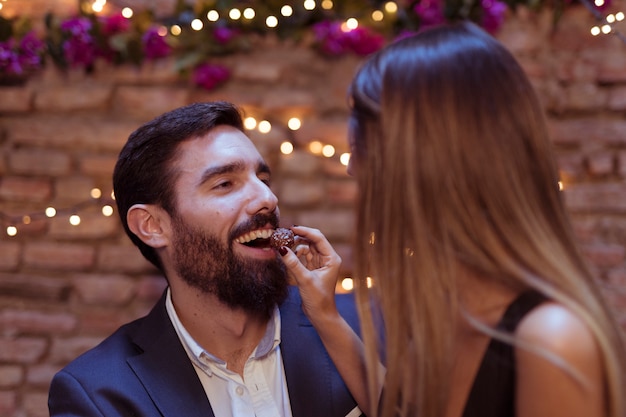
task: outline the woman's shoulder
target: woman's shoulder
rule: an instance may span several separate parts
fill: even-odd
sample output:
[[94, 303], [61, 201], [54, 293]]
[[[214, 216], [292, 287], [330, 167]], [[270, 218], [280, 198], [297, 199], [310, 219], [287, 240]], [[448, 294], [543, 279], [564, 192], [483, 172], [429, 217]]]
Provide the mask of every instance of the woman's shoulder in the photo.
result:
[[529, 312], [521, 321], [515, 332], [516, 338], [521, 342], [556, 355], [568, 362], [575, 359], [582, 359], [599, 355], [599, 350], [595, 335], [587, 323], [578, 315], [563, 305], [558, 303], [548, 301], [541, 304]]

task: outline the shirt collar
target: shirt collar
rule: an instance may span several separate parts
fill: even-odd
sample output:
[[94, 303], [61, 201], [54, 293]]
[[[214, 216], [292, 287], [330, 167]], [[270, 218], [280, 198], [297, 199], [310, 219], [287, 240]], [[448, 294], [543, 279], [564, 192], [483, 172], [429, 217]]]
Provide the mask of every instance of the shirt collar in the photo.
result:
[[[225, 365], [224, 361], [216, 357], [202, 348], [187, 331], [181, 322], [177, 314], [171, 298], [170, 288], [168, 287], [166, 295], [166, 309], [169, 317], [187, 353], [194, 362], [199, 362], [202, 357], [207, 358], [221, 365]], [[280, 335], [281, 327], [280, 312], [278, 306], [275, 306], [271, 317], [267, 324], [265, 333], [250, 358], [259, 359], [271, 352], [280, 344]]]

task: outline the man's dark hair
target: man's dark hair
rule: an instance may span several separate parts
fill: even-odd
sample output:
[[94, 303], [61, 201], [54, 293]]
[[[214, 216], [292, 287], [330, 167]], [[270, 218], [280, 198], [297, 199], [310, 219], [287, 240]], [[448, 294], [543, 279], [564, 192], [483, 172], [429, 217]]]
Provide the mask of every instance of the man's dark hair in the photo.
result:
[[237, 107], [229, 102], [216, 102], [196, 103], [179, 108], [166, 113], [141, 126], [131, 134], [121, 151], [113, 173], [113, 187], [118, 210], [124, 229], [132, 241], [138, 247], [145, 258], [161, 270], [162, 264], [155, 250], [141, 241], [129, 228], [126, 217], [129, 209], [136, 204], [157, 204], [170, 214], [175, 214], [174, 184], [177, 174], [172, 170], [171, 163], [176, 157], [178, 146], [182, 142], [201, 137], [217, 126], [228, 125], [243, 131], [242, 115]]

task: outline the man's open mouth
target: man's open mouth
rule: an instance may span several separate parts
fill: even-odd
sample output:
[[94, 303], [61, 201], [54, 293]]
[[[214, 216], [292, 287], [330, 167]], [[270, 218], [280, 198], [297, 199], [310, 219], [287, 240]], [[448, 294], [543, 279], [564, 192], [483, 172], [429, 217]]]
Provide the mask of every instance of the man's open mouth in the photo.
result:
[[235, 239], [235, 242], [251, 247], [259, 248], [270, 247], [270, 237], [274, 231], [271, 229], [259, 229], [244, 234]]

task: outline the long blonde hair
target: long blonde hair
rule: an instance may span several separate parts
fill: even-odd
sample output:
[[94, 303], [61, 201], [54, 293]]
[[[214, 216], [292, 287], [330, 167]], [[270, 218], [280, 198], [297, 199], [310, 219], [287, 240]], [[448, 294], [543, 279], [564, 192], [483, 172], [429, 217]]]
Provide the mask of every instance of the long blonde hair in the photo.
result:
[[[352, 103], [351, 134], [353, 162], [359, 187], [355, 265], [369, 368], [379, 359], [370, 302], [379, 302], [385, 327], [384, 359], [387, 370], [380, 416], [440, 417], [445, 409], [458, 306], [457, 267], [470, 268], [485, 279], [522, 291], [531, 288], [562, 304], [581, 317], [594, 332], [604, 358], [609, 417], [625, 417], [624, 347], [621, 333], [577, 249], [558, 185], [558, 176], [547, 131], [543, 111], [529, 81], [512, 55], [496, 40], [471, 23], [465, 22], [424, 32], [392, 44], [368, 60], [358, 72], [349, 90]], [[375, 397], [375, 377], [370, 378], [371, 396]], [[365, 284], [367, 276], [373, 279], [372, 290]]]

